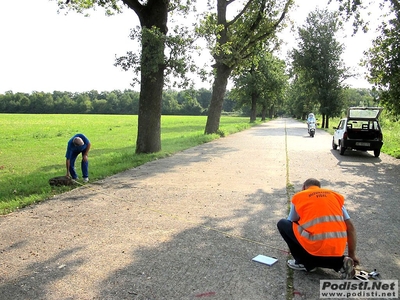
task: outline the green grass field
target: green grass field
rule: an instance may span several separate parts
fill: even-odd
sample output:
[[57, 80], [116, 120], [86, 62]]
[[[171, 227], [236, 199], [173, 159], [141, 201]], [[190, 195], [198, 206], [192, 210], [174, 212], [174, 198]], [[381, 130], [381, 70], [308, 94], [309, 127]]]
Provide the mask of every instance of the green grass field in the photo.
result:
[[[2, 142], [0, 146], [0, 214], [8, 213], [18, 208], [50, 198], [54, 195], [72, 189], [69, 187], [51, 188], [47, 181], [52, 177], [65, 175], [65, 154], [67, 142], [75, 133], [83, 133], [90, 139], [92, 146], [89, 155], [89, 175], [91, 181], [101, 179], [158, 158], [162, 158], [182, 150], [219, 138], [219, 135], [203, 135], [206, 122], [206, 116], [162, 116], [162, 151], [154, 154], [135, 154], [135, 146], [137, 130], [137, 116], [127, 115], [36, 115], [14, 114], [0, 114], [2, 137]], [[222, 116], [220, 126], [221, 135], [228, 135], [243, 130], [252, 126], [249, 122], [249, 118]], [[80, 155], [76, 164], [77, 171], [80, 176]]]
[[[89, 172], [91, 181], [100, 179], [140, 165], [149, 161], [167, 156], [182, 150], [219, 138], [219, 135], [203, 135], [206, 116], [162, 116], [162, 151], [154, 154], [135, 154], [135, 146], [137, 130], [137, 116], [119, 115], [42, 115], [0, 114], [2, 135], [2, 143], [0, 143], [0, 214], [8, 213], [18, 208], [50, 198], [54, 195], [72, 189], [68, 187], [51, 188], [47, 182], [51, 177], [65, 175], [65, 158], [66, 144], [70, 137], [79, 132], [84, 133], [91, 140], [92, 146], [89, 156], [90, 165]], [[384, 137], [384, 145], [381, 151], [400, 159], [400, 124], [396, 122], [383, 121], [382, 125]], [[228, 135], [243, 130], [252, 126], [247, 118], [222, 116], [220, 127], [221, 135]], [[337, 125], [339, 119], [334, 119], [330, 121], [330, 127], [327, 131], [333, 133], [332, 127]], [[78, 157], [76, 165], [77, 170], [80, 175], [80, 157]]]

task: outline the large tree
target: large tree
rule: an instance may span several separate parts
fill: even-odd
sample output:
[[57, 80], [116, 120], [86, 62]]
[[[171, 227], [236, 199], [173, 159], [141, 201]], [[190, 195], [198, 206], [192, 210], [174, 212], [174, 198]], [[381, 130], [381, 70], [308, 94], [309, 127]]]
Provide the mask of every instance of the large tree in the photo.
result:
[[373, 42], [373, 46], [365, 53], [366, 57], [364, 63], [367, 67], [369, 71], [368, 79], [380, 93], [380, 102], [388, 109], [396, 115], [400, 115], [400, 19], [399, 2], [393, 0], [392, 3], [397, 3], [397, 5], [392, 4], [391, 11], [393, 17], [387, 22], [383, 22], [380, 28], [381, 34]]
[[[379, 93], [381, 102], [385, 107], [396, 115], [400, 115], [400, 37], [399, 33], [400, 27], [400, 0], [381, 0], [366, 4], [365, 2], [357, 0], [330, 0], [331, 3], [335, 1], [340, 4], [339, 9], [343, 17], [347, 20], [353, 17], [354, 32], [361, 28], [366, 32], [369, 28], [370, 14], [368, 13], [371, 9], [371, 4], [379, 4], [379, 8], [382, 13], [380, 17], [384, 20], [379, 28], [381, 34], [373, 41], [373, 45], [369, 50], [365, 52], [366, 57], [362, 63], [370, 70], [367, 78], [374, 86]], [[377, 9], [376, 5], [372, 6]]]
[[309, 95], [313, 93], [309, 91], [311, 84], [305, 80], [304, 71], [297, 69], [295, 74], [292, 74], [292, 80], [289, 87], [287, 92], [286, 103], [285, 107], [288, 113], [297, 118], [306, 119], [308, 114], [315, 111], [319, 110], [319, 103], [311, 98]]
[[273, 116], [275, 107], [284, 97], [284, 93], [288, 80], [285, 71], [285, 62], [276, 57], [271, 52], [264, 50], [252, 57], [251, 62], [248, 68], [240, 68], [237, 75], [234, 78], [234, 87], [232, 91], [233, 95], [241, 106], [251, 106], [250, 122], [254, 122], [258, 113], [261, 112], [262, 120], [265, 120], [267, 113], [269, 117]]
[[198, 32], [207, 38], [208, 46], [215, 61], [213, 65], [214, 81], [212, 87], [212, 94], [205, 131], [206, 135], [218, 132], [224, 97], [229, 77], [234, 69], [256, 53], [261, 43], [266, 40], [275, 37], [276, 32], [281, 28], [285, 16], [294, 0], [248, 0], [234, 17], [228, 19], [228, 5], [233, 6], [236, 0], [217, 0], [217, 13], [209, 12], [199, 28]]
[[299, 73], [306, 84], [309, 95], [315, 101], [319, 103], [319, 111], [323, 116], [322, 125], [323, 128], [328, 128], [329, 124], [329, 117], [337, 116], [341, 111], [343, 104], [343, 82], [348, 76], [348, 70], [345, 66], [341, 57], [345, 47], [337, 41], [335, 36], [340, 28], [338, 19], [335, 13], [324, 10], [317, 10], [309, 14], [303, 27], [299, 28], [299, 33], [300, 41], [297, 49], [294, 49], [292, 53], [294, 73]]
[[[116, 62], [125, 69], [135, 68], [136, 71], [140, 72], [140, 93], [138, 119], [138, 128], [136, 146], [136, 153], [149, 153], [161, 151], [161, 121], [162, 95], [165, 79], [165, 73], [168, 67], [172, 67], [175, 75], [186, 70], [190, 64], [178, 57], [188, 48], [184, 45], [177, 46], [179, 41], [183, 41], [182, 36], [182, 32], [176, 31], [176, 35], [171, 38], [167, 37], [168, 28], [167, 25], [169, 12], [188, 8], [187, 4], [190, 4], [191, 0], [182, 1], [178, 0], [149, 0], [145, 1], [133, 0], [75, 0], [71, 1], [67, 0], [66, 2], [59, 1], [60, 8], [68, 8], [79, 12], [83, 12], [97, 6], [102, 7], [106, 10], [107, 14], [120, 13], [124, 5], [133, 10], [139, 18], [140, 26], [140, 32], [133, 30], [132, 36], [140, 39], [141, 45], [140, 57], [130, 51], [127, 56], [119, 58]], [[165, 49], [168, 44], [174, 47], [168, 53], [168, 59], [165, 54]]]
[[375, 101], [374, 95], [371, 91], [370, 89], [360, 88], [350, 88], [346, 90], [344, 94], [345, 102], [346, 107], [361, 106], [377, 106], [377, 104]]

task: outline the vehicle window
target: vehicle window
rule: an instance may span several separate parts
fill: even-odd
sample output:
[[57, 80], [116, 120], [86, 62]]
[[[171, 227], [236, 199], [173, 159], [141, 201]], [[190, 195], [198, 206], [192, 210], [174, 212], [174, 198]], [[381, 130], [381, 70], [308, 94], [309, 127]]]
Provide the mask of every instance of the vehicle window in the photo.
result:
[[338, 126], [338, 129], [344, 129], [345, 124], [344, 120], [341, 120]]
[[376, 121], [358, 120], [351, 120], [347, 125], [348, 128], [364, 130], [380, 130], [379, 123]]
[[353, 129], [367, 129], [368, 127], [368, 121], [362, 121], [356, 120], [352, 120], [351, 123]]
[[364, 118], [362, 119], [369, 118], [376, 118], [379, 114], [381, 110], [382, 109], [377, 108], [373, 109], [374, 108], [364, 109], [351, 108], [348, 113], [350, 118]]
[[[368, 130], [369, 129], [378, 129], [379, 127], [378, 122], [374, 121], [358, 120], [352, 120], [347, 126], [354, 129]], [[351, 127], [349, 126], [350, 124], [351, 126]]]

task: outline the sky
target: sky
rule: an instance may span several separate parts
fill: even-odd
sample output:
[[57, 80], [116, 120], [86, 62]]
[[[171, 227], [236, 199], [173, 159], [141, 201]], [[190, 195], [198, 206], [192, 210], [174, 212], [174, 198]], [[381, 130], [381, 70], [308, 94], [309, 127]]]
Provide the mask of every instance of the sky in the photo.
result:
[[[133, 89], [138, 90], [138, 86], [133, 88], [131, 84], [133, 75], [130, 71], [126, 72], [114, 66], [115, 56], [122, 56], [128, 51], [136, 49], [136, 43], [129, 39], [130, 29], [139, 25], [138, 18], [132, 10], [127, 9], [121, 14], [109, 17], [105, 16], [102, 10], [90, 11], [90, 18], [71, 12], [66, 15], [62, 13], [58, 14], [56, 1], [42, 0], [1, 0], [0, 5], [0, 38], [1, 42], [0, 53], [0, 94], [9, 91], [30, 93], [34, 91], [51, 92], [55, 91], [82, 92], [93, 90], [102, 91]], [[347, 66], [362, 74], [365, 70], [357, 66], [363, 55], [363, 51], [367, 50], [371, 45], [373, 33], [366, 35], [361, 33], [353, 37], [348, 36], [341, 40], [347, 48], [343, 58]], [[302, 25], [310, 11], [314, 10], [316, 6], [322, 7], [328, 0], [297, 0], [301, 4], [290, 15], [298, 25]], [[282, 33], [282, 37], [290, 43], [283, 49], [283, 54], [295, 44], [294, 34], [287, 30]], [[359, 78], [346, 81], [351, 86], [357, 88], [366, 88], [370, 87], [366, 80]], [[210, 89], [212, 85], [198, 81], [196, 88], [204, 87]], [[207, 49], [202, 57], [209, 58]]]

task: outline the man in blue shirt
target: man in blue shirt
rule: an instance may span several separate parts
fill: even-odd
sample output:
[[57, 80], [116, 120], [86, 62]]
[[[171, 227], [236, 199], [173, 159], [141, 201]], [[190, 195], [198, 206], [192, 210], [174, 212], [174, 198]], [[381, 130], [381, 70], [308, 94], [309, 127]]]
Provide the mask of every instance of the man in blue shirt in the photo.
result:
[[88, 173], [88, 153], [90, 149], [91, 145], [90, 141], [88, 139], [85, 135], [79, 133], [75, 135], [68, 141], [66, 153], [65, 158], [66, 156], [66, 167], [67, 171], [66, 176], [71, 177], [75, 180], [78, 179], [75, 169], [75, 161], [78, 155], [82, 152], [82, 157], [81, 168], [84, 182], [89, 182]]
[[307, 120], [308, 129], [308, 133], [310, 133], [310, 125], [312, 125], [312, 123], [315, 129], [315, 124], [316, 120], [315, 115], [313, 113], [309, 113]]

